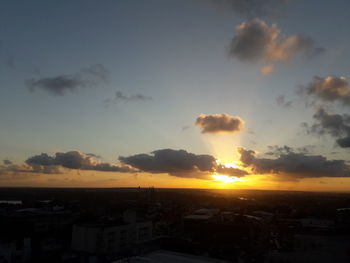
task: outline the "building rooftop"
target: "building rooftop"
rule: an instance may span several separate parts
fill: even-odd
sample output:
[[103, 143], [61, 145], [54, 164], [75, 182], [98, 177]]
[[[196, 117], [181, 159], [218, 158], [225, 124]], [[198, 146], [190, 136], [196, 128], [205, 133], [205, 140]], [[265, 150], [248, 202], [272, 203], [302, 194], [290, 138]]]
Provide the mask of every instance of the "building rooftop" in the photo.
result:
[[186, 263], [223, 263], [227, 261], [225, 261], [206, 257], [187, 254], [181, 253], [165, 250], [158, 250], [151, 253], [147, 254], [143, 256], [139, 256], [112, 262], [113, 263], [122, 263], [126, 262], [131, 263], [161, 263], [165, 262], [170, 263], [179, 263], [177, 262]]

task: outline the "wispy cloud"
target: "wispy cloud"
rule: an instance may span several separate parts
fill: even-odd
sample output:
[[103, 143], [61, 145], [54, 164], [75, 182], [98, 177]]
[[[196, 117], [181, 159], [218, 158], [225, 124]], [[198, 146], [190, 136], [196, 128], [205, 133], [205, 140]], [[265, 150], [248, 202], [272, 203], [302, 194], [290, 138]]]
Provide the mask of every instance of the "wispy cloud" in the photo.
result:
[[110, 104], [120, 102], [128, 103], [135, 102], [144, 102], [153, 100], [153, 98], [152, 97], [137, 93], [137, 94], [126, 95], [121, 91], [117, 91], [114, 97], [110, 98], [104, 100], [105, 107], [108, 107]]
[[276, 100], [277, 105], [287, 108], [291, 107], [293, 103], [294, 102], [290, 100], [286, 100], [285, 95], [281, 95], [277, 97], [276, 97], [275, 101]]
[[57, 96], [61, 96], [65, 95], [68, 91], [73, 92], [77, 90], [82, 89], [89, 87], [95, 87], [102, 83], [107, 81], [109, 77], [109, 72], [102, 64], [97, 64], [87, 68], [84, 68], [77, 73], [73, 74], [63, 75], [59, 75], [51, 77], [39, 78], [34, 78], [26, 80], [26, 84], [30, 91], [33, 92], [39, 89], [45, 90], [51, 94]]
[[115, 99], [121, 101], [129, 102], [144, 101], [152, 100], [152, 98], [148, 96], [146, 96], [142, 94], [138, 94], [126, 95], [120, 91], [117, 91], [116, 94]]

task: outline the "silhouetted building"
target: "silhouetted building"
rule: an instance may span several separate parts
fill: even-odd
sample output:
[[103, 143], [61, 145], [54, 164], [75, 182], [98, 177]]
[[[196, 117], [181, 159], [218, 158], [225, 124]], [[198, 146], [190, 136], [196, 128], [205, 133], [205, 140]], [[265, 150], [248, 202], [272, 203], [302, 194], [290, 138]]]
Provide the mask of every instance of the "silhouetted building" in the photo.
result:
[[100, 255], [109, 255], [123, 253], [131, 249], [135, 245], [152, 240], [152, 222], [148, 221], [136, 221], [136, 213], [133, 211], [126, 211], [123, 216], [123, 220], [110, 222], [96, 223], [86, 223], [74, 225], [72, 232], [72, 248], [77, 251]]
[[24, 238], [26, 239], [12, 241], [4, 242], [0, 242], [0, 263], [25, 263], [30, 262], [31, 252], [31, 240], [28, 238]]

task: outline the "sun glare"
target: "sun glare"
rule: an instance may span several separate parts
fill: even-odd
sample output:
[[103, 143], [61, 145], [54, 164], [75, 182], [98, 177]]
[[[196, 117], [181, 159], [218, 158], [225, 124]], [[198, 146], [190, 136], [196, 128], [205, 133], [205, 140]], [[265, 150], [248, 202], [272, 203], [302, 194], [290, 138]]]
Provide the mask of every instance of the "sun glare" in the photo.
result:
[[231, 161], [233, 162], [226, 163], [223, 165], [227, 168], [234, 168], [241, 169], [242, 167], [240, 166], [238, 161]]
[[243, 181], [243, 179], [237, 177], [224, 175], [218, 174], [214, 174], [213, 177], [215, 180], [220, 181], [224, 183], [231, 183]]

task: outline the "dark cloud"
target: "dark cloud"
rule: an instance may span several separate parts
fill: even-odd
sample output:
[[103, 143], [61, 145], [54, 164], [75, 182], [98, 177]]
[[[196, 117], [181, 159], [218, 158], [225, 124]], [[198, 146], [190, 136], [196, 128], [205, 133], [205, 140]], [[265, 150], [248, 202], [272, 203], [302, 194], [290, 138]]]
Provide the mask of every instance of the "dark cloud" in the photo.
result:
[[16, 164], [10, 163], [12, 164], [8, 164], [0, 165], [0, 176], [12, 176], [25, 175], [41, 173], [50, 174], [57, 174], [61, 173], [61, 172], [57, 166], [48, 166], [34, 165]]
[[242, 147], [238, 147], [237, 150], [240, 155], [240, 160], [244, 165], [249, 166], [253, 164], [255, 160], [255, 158], [256, 152], [253, 150], [248, 150]]
[[109, 76], [109, 72], [102, 64], [98, 64], [90, 67], [82, 69], [81, 71], [75, 74], [67, 75], [60, 75], [52, 77], [41, 78], [37, 79], [37, 78], [28, 79], [26, 82], [27, 87], [33, 92], [38, 89], [42, 89], [52, 94], [57, 96], [61, 96], [65, 95], [68, 91], [72, 92], [76, 90], [88, 87], [94, 87], [103, 82], [107, 81]]
[[244, 122], [240, 117], [228, 115], [229, 114], [208, 114], [210, 115], [201, 114], [196, 120], [195, 124], [201, 128], [201, 132], [204, 133], [231, 133], [238, 132], [242, 130], [244, 126]]
[[336, 138], [336, 142], [340, 147], [345, 148], [350, 147], [350, 115], [344, 114], [345, 115], [327, 113], [327, 111], [320, 107], [313, 117], [319, 121], [311, 126], [305, 123], [302, 124], [304, 128], [306, 128], [308, 133], [312, 134], [323, 135], [328, 134], [334, 138]]
[[324, 102], [339, 102], [345, 105], [350, 105], [350, 86], [346, 78], [344, 77], [328, 76], [330, 77], [321, 77], [315, 76], [313, 80], [309, 84], [302, 86], [300, 86], [299, 93], [301, 95], [313, 96], [314, 99], [320, 100]]
[[314, 124], [310, 125], [304, 122], [301, 126], [310, 134], [324, 135], [328, 134], [336, 139], [337, 145], [343, 148], [350, 148], [350, 115], [344, 114], [336, 114], [327, 112], [324, 108], [326, 106], [331, 106], [326, 103], [333, 103], [337, 102], [347, 106], [350, 106], [350, 87], [349, 83], [345, 77], [338, 77], [334, 76], [324, 77], [320, 77], [316, 76], [308, 85], [300, 86], [298, 91], [300, 96], [306, 97], [307, 99], [311, 98], [311, 104], [309, 100], [306, 105], [318, 106], [319, 108], [313, 117], [317, 122]]
[[194, 177], [197, 177], [197, 172], [212, 172], [216, 164], [215, 158], [209, 155], [199, 155], [193, 154], [183, 150], [161, 149], [163, 150], [157, 150], [152, 152], [152, 154], [140, 154], [134, 155], [127, 157], [118, 157], [121, 162], [132, 166], [143, 171], [153, 173], [168, 173], [175, 176], [184, 177], [183, 174], [194, 174]]
[[60, 76], [53, 77], [38, 79], [31, 79], [26, 82], [30, 90], [30, 91], [34, 91], [36, 89], [43, 89], [53, 94], [53, 95], [57, 95], [61, 96], [63, 95], [68, 91], [72, 91], [78, 88], [85, 87], [86, 87], [87, 83], [78, 76], [70, 75], [72, 76], [66, 75], [62, 75]]
[[309, 155], [302, 153], [294, 152], [291, 148], [286, 146], [286, 152], [283, 152], [273, 159], [263, 158], [257, 158], [257, 153], [251, 150], [247, 150], [243, 148], [237, 148], [241, 156], [240, 161], [246, 166], [251, 168], [255, 174], [273, 174], [281, 176], [286, 180], [307, 178], [328, 177], [350, 177], [350, 169], [344, 160], [327, 160], [324, 156], [318, 155]]
[[260, 17], [275, 17], [280, 15], [284, 10], [289, 0], [208, 0], [206, 1], [220, 9], [225, 10], [231, 11], [235, 13], [249, 18]]
[[241, 177], [245, 176], [249, 174], [247, 171], [240, 169], [232, 167], [226, 167], [222, 165], [218, 165], [215, 170], [216, 173], [226, 175], [228, 176]]
[[248, 174], [244, 171], [239, 169], [227, 168], [217, 164], [216, 159], [210, 155], [197, 155], [183, 150], [163, 149], [154, 151], [150, 154], [139, 154], [126, 157], [119, 157], [119, 160], [123, 163], [127, 164], [140, 170], [145, 172], [156, 173], [167, 173], [172, 176], [204, 179], [212, 179], [211, 175], [216, 172], [232, 176], [240, 177]]
[[229, 49], [229, 56], [236, 58], [243, 61], [252, 61], [257, 62], [261, 61], [269, 64], [262, 68], [262, 72], [268, 74], [273, 71], [273, 63], [280, 61], [286, 61], [299, 54], [303, 54], [307, 57], [312, 57], [324, 51], [324, 49], [316, 46], [314, 40], [307, 36], [302, 35], [282, 36], [281, 31], [276, 24], [269, 26], [263, 21], [259, 19], [255, 19], [243, 23], [236, 27], [237, 32], [231, 42]]
[[103, 158], [99, 155], [98, 155], [91, 153], [86, 153], [84, 154], [90, 157], [92, 157], [96, 159], [101, 159]]
[[152, 98], [141, 94], [137, 94], [129, 95], [129, 96], [124, 94], [120, 91], [117, 91], [116, 94], [116, 100], [124, 101], [126, 102], [139, 101], [143, 101], [152, 100]]
[[26, 161], [27, 164], [33, 167], [37, 166], [48, 167], [57, 166], [61, 166], [65, 168], [72, 169], [88, 170], [116, 172], [136, 172], [136, 170], [127, 165], [119, 165], [107, 163], [103, 163], [96, 160], [96, 158], [92, 157], [91, 154], [87, 155], [82, 153], [78, 151], [70, 151], [65, 153], [57, 152], [54, 156], [50, 156], [45, 153], [28, 158]]
[[275, 145], [273, 146], [268, 146], [268, 152], [266, 152], [263, 154], [270, 156], [279, 156], [283, 154], [287, 154], [295, 152], [298, 153], [309, 154], [314, 150], [315, 146], [313, 145], [308, 145], [301, 147], [294, 148], [284, 145], [286, 146], [279, 146]]
[[4, 160], [3, 161], [4, 166], [5, 165], [9, 165], [13, 164], [12, 161], [6, 159]]
[[291, 107], [293, 102], [291, 100], [287, 101], [284, 95], [281, 95], [277, 97], [276, 100], [277, 105], [281, 106], [286, 108]]
[[56, 165], [55, 158], [56, 157], [52, 157], [45, 153], [41, 153], [43, 154], [33, 156], [27, 159], [26, 162], [28, 164], [36, 164], [46, 166]]

